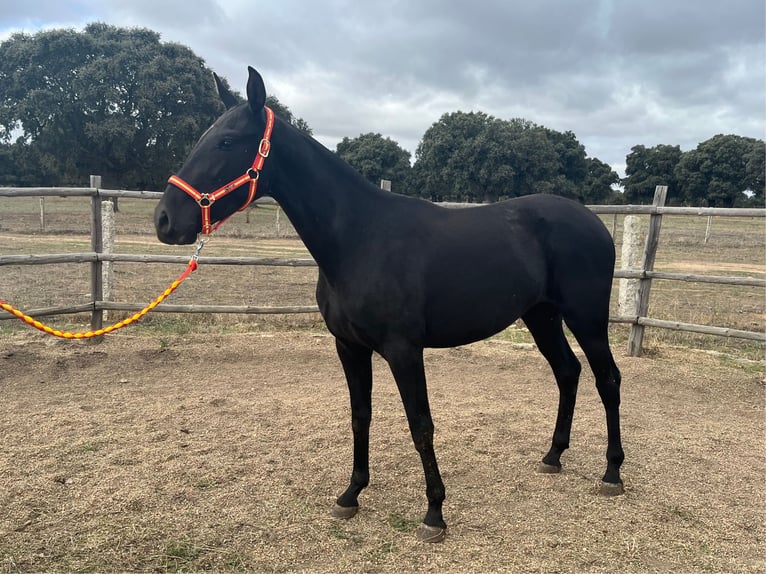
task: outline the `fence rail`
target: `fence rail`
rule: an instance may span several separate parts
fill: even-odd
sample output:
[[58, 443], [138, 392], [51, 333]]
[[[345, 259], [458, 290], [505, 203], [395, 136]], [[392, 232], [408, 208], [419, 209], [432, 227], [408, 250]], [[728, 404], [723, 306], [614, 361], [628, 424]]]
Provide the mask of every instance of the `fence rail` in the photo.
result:
[[[632, 279], [640, 281], [639, 298], [635, 314], [612, 316], [610, 322], [632, 325], [629, 348], [631, 354], [640, 356], [644, 326], [766, 342], [766, 333], [656, 319], [647, 316], [649, 290], [653, 279], [766, 288], [766, 279], [659, 272], [653, 270], [653, 262], [659, 236], [662, 215], [675, 215], [745, 217], [766, 217], [766, 209], [696, 208], [664, 206], [664, 192], [658, 187], [654, 205], [600, 205], [588, 206], [595, 214], [610, 215], [650, 215], [650, 226], [641, 269], [619, 269], [614, 272], [614, 279]], [[143, 305], [121, 302], [104, 301], [101, 292], [101, 265], [106, 262], [139, 263], [187, 263], [188, 256], [104, 253], [101, 243], [101, 200], [107, 198], [160, 199], [160, 192], [100, 189], [98, 177], [93, 176], [90, 187], [72, 188], [39, 187], [29, 188], [0, 188], [0, 197], [92, 197], [91, 231], [92, 243], [90, 252], [57, 254], [0, 255], [0, 265], [25, 265], [91, 263], [92, 302], [79, 305], [30, 309], [25, 312], [35, 317], [88, 312], [92, 314], [91, 328], [100, 328], [104, 311], [139, 311]], [[157, 312], [176, 313], [217, 313], [262, 314], [312, 313], [319, 311], [316, 305], [273, 307], [230, 305], [175, 305], [164, 303], [155, 308]], [[315, 267], [316, 263], [311, 258], [226, 257], [204, 257], [200, 260], [209, 265], [249, 265], [303, 267]], [[467, 204], [446, 203], [447, 208], [472, 207]], [[275, 204], [269, 197], [257, 200], [260, 204]], [[0, 310], [0, 320], [12, 318], [10, 314]]]
[[644, 215], [674, 215], [707, 216], [748, 217], [764, 217], [765, 210], [762, 208], [726, 208], [704, 207], [685, 207], [642, 205], [594, 205], [589, 207], [595, 214]]
[[[102, 262], [183, 264], [189, 261], [187, 256], [82, 252], [78, 253], [46, 254], [0, 255], [0, 265], [30, 265]], [[766, 287], [766, 280], [752, 277], [741, 277], [687, 274], [625, 269], [615, 269], [613, 277], [617, 279], [623, 278], [632, 279], [658, 279], [688, 282], [758, 287]], [[315, 260], [308, 258], [227, 257], [212, 256], [200, 258], [205, 264], [239, 266], [258, 266], [316, 267]]]
[[[0, 265], [28, 265], [74, 263], [87, 263], [96, 261], [109, 262], [138, 263], [186, 263], [190, 260], [188, 256], [104, 253], [92, 252], [82, 252], [82, 253], [14, 255], [0, 256]], [[203, 256], [199, 259], [206, 264], [223, 265], [251, 265], [274, 266], [303, 267], [316, 267], [315, 260], [306, 258], [276, 258], [254, 257], [212, 257]]]

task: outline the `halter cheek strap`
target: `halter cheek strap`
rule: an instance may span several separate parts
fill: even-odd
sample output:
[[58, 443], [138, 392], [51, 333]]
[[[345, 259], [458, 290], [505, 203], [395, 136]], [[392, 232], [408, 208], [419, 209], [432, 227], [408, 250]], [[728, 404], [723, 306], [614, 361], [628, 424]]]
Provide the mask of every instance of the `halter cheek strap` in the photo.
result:
[[202, 233], [208, 235], [222, 224], [226, 219], [219, 221], [214, 227], [211, 222], [210, 209], [214, 202], [244, 185], [249, 183], [249, 192], [246, 201], [237, 211], [242, 211], [250, 205], [255, 198], [260, 174], [266, 159], [269, 155], [271, 145], [270, 141], [275, 119], [273, 111], [268, 107], [264, 107], [267, 119], [263, 137], [260, 143], [259, 148], [251, 167], [241, 176], [211, 193], [201, 193], [192, 186], [177, 176], [172, 175], [167, 182], [177, 187], [195, 199], [200, 207], [202, 214]]

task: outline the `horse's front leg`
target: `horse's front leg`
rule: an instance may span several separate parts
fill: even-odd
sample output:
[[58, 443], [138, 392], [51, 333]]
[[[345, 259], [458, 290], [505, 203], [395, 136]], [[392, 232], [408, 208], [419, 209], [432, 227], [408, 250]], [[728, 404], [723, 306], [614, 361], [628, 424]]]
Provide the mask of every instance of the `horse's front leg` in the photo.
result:
[[337, 499], [333, 512], [333, 516], [346, 519], [354, 517], [358, 510], [358, 495], [369, 484], [369, 431], [371, 420], [371, 410], [372, 370], [371, 361], [372, 351], [368, 348], [346, 342], [336, 338], [336, 348], [343, 367], [349, 389], [352, 419], [353, 443], [353, 468], [349, 486]]
[[387, 349], [384, 356], [388, 362], [402, 399], [414, 444], [421, 458], [425, 475], [428, 509], [417, 535], [425, 542], [440, 542], [445, 538], [447, 526], [442, 516], [442, 506], [445, 499], [445, 489], [438, 467], [433, 444], [434, 427], [429, 405], [423, 359], [423, 349], [400, 345]]

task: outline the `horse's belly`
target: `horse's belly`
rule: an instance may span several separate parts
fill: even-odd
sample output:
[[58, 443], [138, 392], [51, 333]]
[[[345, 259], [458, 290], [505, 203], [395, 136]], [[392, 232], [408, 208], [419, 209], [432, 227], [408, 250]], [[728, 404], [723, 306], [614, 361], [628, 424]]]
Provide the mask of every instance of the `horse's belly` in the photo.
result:
[[427, 311], [424, 347], [451, 347], [467, 344], [485, 339], [503, 330], [515, 321], [533, 304], [529, 301], [516, 299], [511, 292], [506, 297], [464, 301], [455, 301], [448, 305], [430, 305]]

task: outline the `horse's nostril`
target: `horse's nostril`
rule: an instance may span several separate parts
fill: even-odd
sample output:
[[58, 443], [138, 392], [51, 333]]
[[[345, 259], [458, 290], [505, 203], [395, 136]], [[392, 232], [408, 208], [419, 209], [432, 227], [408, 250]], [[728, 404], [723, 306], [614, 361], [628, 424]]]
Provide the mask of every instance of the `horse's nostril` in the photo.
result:
[[167, 231], [169, 227], [169, 219], [166, 212], [163, 209], [156, 214], [155, 223], [157, 231]]

